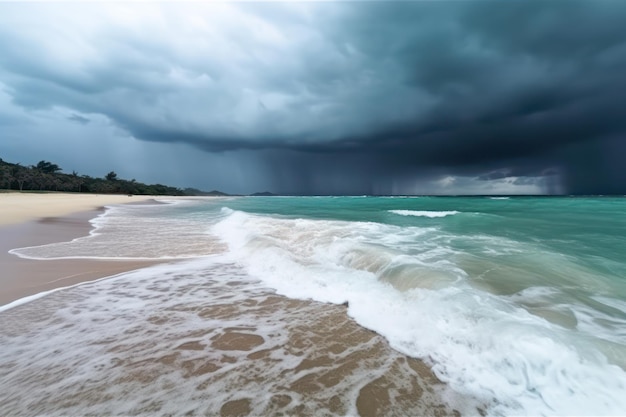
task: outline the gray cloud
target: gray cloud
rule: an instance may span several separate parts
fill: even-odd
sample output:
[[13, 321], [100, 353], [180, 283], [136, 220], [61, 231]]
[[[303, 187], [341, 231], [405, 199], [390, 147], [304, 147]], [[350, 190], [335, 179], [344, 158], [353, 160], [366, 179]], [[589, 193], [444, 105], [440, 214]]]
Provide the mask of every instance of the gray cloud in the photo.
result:
[[626, 193], [626, 174], [617, 156], [626, 152], [626, 77], [626, 2], [603, 1], [463, 2], [420, 2], [173, 4], [78, 4], [68, 8], [39, 4], [0, 4], [0, 79], [13, 103], [29, 112], [60, 107], [70, 109], [72, 122], [87, 122], [86, 114], [99, 114], [138, 140], [164, 144], [183, 143], [211, 154], [255, 154], [257, 170], [276, 191], [310, 193], [387, 193], [411, 189], [411, 179], [423, 184], [450, 175], [482, 181], [500, 181], [512, 187], [533, 184], [545, 192], [598, 193]]
[[74, 122], [81, 124], [86, 124], [90, 122], [90, 119], [86, 117], [84, 117], [74, 113], [75, 114], [70, 115], [67, 119]]

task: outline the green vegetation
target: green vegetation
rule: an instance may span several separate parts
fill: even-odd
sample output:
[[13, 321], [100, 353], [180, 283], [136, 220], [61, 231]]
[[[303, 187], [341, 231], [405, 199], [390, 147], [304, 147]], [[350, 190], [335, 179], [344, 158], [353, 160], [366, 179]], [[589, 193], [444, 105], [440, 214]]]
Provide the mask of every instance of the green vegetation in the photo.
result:
[[61, 173], [62, 169], [57, 165], [47, 161], [41, 161], [36, 165], [29, 167], [6, 162], [0, 159], [0, 189], [24, 191], [53, 191], [107, 194], [167, 195], [193, 195], [180, 189], [159, 184], [148, 185], [132, 180], [119, 179], [116, 173], [111, 171], [103, 178], [94, 178], [87, 175], [79, 175], [75, 171], [70, 174]]

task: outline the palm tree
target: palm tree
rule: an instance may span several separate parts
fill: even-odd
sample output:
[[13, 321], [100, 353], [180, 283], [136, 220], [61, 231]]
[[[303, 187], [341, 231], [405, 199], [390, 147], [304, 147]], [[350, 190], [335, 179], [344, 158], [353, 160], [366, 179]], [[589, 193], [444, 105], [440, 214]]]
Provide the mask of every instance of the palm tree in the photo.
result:
[[41, 171], [39, 172], [48, 173], [54, 173], [62, 170], [59, 166], [50, 162], [42, 160], [43, 161], [39, 161], [37, 165], [33, 167], [35, 169]]

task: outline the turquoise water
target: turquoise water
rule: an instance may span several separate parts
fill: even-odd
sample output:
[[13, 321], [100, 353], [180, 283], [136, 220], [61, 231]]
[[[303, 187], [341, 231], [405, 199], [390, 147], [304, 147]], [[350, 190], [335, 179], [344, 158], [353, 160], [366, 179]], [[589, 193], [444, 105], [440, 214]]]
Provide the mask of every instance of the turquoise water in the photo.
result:
[[400, 226], [433, 226], [433, 219], [420, 216], [397, 216], [387, 210], [420, 210], [437, 212], [450, 211], [459, 211], [462, 216], [450, 216], [443, 221], [437, 220], [436, 224], [447, 232], [461, 235], [484, 234], [509, 238], [526, 242], [535, 242], [576, 257], [580, 256], [592, 261], [591, 257], [596, 256], [621, 263], [623, 272], [626, 249], [624, 238], [626, 231], [626, 198], [521, 197], [507, 198], [471, 197], [333, 197], [265, 198], [255, 198], [234, 200], [228, 206], [234, 209], [261, 214], [277, 214], [285, 216], [382, 223]]
[[[596, 289], [591, 282], [590, 293], [596, 291], [626, 299], [626, 198], [571, 198], [520, 197], [510, 198], [469, 197], [419, 197], [413, 198], [391, 197], [386, 198], [364, 197], [261, 198], [235, 200], [227, 205], [231, 208], [247, 212], [270, 215], [276, 214], [290, 218], [328, 219], [359, 222], [372, 222], [404, 227], [436, 227], [440, 232], [456, 237], [449, 242], [450, 248], [476, 256], [481, 256], [486, 249], [497, 251], [499, 245], [485, 241], [477, 242], [475, 237], [498, 238], [523, 245], [525, 250], [517, 254], [520, 262], [526, 262], [527, 271], [517, 277], [522, 287], [525, 280], [542, 279], [541, 274], [550, 275], [564, 262], [596, 275], [598, 280]], [[425, 212], [420, 215], [397, 215], [390, 210], [424, 211], [433, 213], [458, 211], [443, 217], [427, 217]], [[540, 256], [549, 253], [554, 254], [553, 264], [544, 264], [539, 257], [534, 261], [525, 258], [534, 254]], [[513, 255], [507, 262], [518, 264]], [[573, 284], [577, 277], [571, 276]], [[484, 256], [486, 262], [490, 256]]]
[[[490, 414], [561, 415], [624, 415], [626, 409], [626, 198], [446, 197], [251, 197], [243, 198], [174, 200], [160, 205], [114, 207], [95, 221], [96, 233], [76, 241], [13, 251], [19, 256], [35, 258], [197, 258], [215, 271], [215, 261], [228, 262], [268, 288], [288, 297], [337, 304], [348, 303], [348, 313], [359, 324], [384, 336], [395, 351], [424, 360], [452, 390], [478, 400]], [[184, 263], [171, 268], [185, 269]]]
[[[541, 284], [560, 286], [559, 290], [567, 290], [577, 297], [604, 295], [626, 301], [626, 198], [538, 198], [534, 197], [500, 198], [426, 197], [410, 198], [332, 197], [286, 198], [255, 198], [232, 200], [227, 206], [234, 210], [272, 216], [354, 222], [369, 222], [407, 228], [435, 228], [440, 235], [430, 239], [454, 252], [460, 262], [484, 264], [464, 268], [476, 283], [488, 282], [492, 291], [501, 294], [508, 294]], [[496, 263], [497, 272], [490, 273], [487, 265]], [[416, 211], [400, 215], [392, 211]], [[442, 217], [427, 217], [431, 215], [448, 214]]]

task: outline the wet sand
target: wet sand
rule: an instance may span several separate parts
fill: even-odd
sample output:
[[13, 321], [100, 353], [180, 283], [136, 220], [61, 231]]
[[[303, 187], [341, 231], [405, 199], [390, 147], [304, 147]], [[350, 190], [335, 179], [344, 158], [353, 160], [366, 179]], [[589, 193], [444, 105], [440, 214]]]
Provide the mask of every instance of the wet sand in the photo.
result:
[[[126, 325], [112, 326], [120, 331], [102, 340], [98, 328], [71, 336], [72, 320], [65, 325], [52, 318], [59, 309], [69, 308], [78, 321], [84, 311], [108, 307], [125, 290], [112, 284], [111, 299], [102, 306], [90, 304], [81, 305], [85, 292], [103, 290], [89, 284], [80, 291], [68, 289], [0, 313], [0, 338], [5, 346], [9, 367], [0, 373], [0, 388], [7, 393], [0, 395], [0, 411], [19, 414], [26, 411], [60, 416], [69, 413], [149, 415], [167, 414], [165, 404], [154, 397], [155, 381], [171, 380], [173, 386], [186, 387], [184, 396], [194, 394], [185, 405], [191, 415], [236, 416], [262, 414], [310, 415], [320, 413], [334, 415], [358, 414], [362, 416], [407, 415], [459, 415], [458, 411], [446, 406], [436, 393], [444, 386], [424, 363], [394, 351], [381, 336], [357, 325], [346, 313], [346, 307], [292, 299], [265, 292], [245, 294], [248, 288], [237, 280], [217, 281], [207, 280], [203, 287], [182, 285], [180, 294], [173, 290], [173, 277], [150, 284], [154, 293], [178, 300], [166, 315], [162, 309], [167, 300], [131, 318], [110, 310], [100, 319], [105, 323], [118, 320]], [[88, 221], [100, 212], [91, 210], [60, 217], [50, 217], [0, 227], [0, 286], [0, 306], [23, 297], [156, 264], [144, 261], [28, 260], [7, 253], [9, 249], [70, 240], [88, 234], [91, 227]], [[52, 338], [68, 331], [64, 347], [74, 360], [62, 360], [57, 364], [34, 363], [29, 359], [57, 346]], [[76, 355], [86, 346], [90, 349], [86, 358], [100, 357], [105, 363], [87, 379], [77, 369]], [[42, 392], [43, 397], [26, 405], [16, 392]], [[279, 329], [269, 334], [259, 331], [267, 320]], [[262, 398], [248, 395], [259, 385], [267, 388]], [[25, 341], [42, 336], [41, 343], [27, 343], [32, 353], [23, 352]], [[199, 291], [212, 296], [194, 301], [192, 294]], [[123, 386], [128, 398], [118, 393], [112, 395], [109, 390]], [[54, 400], [45, 392], [60, 383], [64, 388], [54, 390]], [[214, 271], [214, 276], [231, 274], [227, 268]], [[189, 331], [179, 324], [197, 322]], [[67, 386], [60, 374], [76, 381]], [[131, 408], [116, 409], [121, 401]], [[276, 357], [293, 358], [283, 364]]]
[[[88, 235], [92, 227], [88, 221], [103, 212], [103, 208], [96, 210], [92, 209], [103, 204], [113, 204], [119, 201], [137, 203], [149, 200], [151, 197], [104, 196], [56, 194], [36, 194], [2, 193], [0, 197], [0, 306], [5, 305], [21, 298], [47, 291], [117, 274], [155, 264], [153, 261], [39, 260], [23, 259], [8, 253], [10, 249], [66, 241]], [[53, 217], [57, 214], [66, 214], [63, 216]]]
[[[0, 363], [8, 364], [0, 372], [0, 413], [7, 415], [73, 415], [194, 416], [323, 415], [398, 416], [402, 415], [459, 416], [459, 412], [440, 396], [446, 388], [424, 363], [393, 350], [381, 336], [359, 326], [347, 315], [345, 306], [285, 298], [245, 282], [232, 279], [239, 269], [234, 265], [217, 265], [202, 272], [206, 274], [201, 282], [194, 280], [195, 271], [162, 274], [153, 268], [151, 274], [125, 279], [111, 279], [59, 292], [0, 314]], [[125, 308], [124, 300], [132, 304]]]

